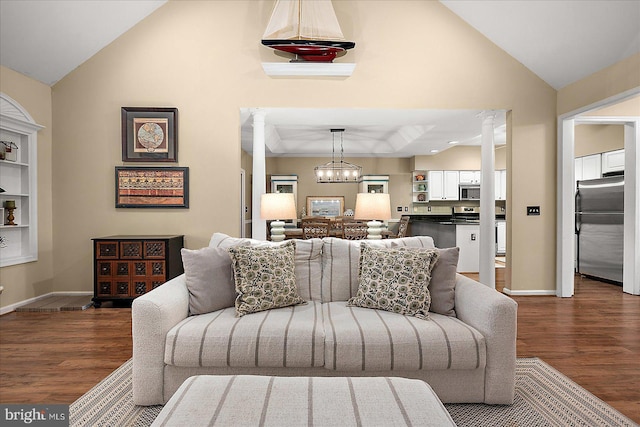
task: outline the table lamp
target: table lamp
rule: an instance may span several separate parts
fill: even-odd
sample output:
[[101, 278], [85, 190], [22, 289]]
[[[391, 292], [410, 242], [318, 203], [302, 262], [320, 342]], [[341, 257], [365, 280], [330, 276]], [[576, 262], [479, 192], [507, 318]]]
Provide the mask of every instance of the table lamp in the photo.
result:
[[387, 220], [391, 218], [391, 211], [389, 194], [383, 193], [357, 193], [354, 219], [370, 219], [371, 221], [367, 222], [368, 230], [367, 238], [374, 240], [381, 239], [382, 227], [382, 223], [378, 220]]
[[266, 220], [272, 220], [271, 225], [271, 240], [277, 242], [283, 241], [285, 238], [284, 220], [289, 219], [296, 219], [297, 217], [294, 195], [291, 193], [267, 193], [261, 195], [261, 219]]

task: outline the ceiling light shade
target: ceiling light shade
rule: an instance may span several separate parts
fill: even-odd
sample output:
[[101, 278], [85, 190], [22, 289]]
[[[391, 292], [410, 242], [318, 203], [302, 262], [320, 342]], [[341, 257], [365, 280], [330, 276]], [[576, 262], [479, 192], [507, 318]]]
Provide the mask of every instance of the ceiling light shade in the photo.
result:
[[[359, 178], [362, 174], [362, 167], [348, 162], [344, 162], [343, 137], [344, 129], [331, 129], [332, 135], [332, 160], [324, 164], [315, 167], [316, 183], [357, 183]], [[340, 160], [336, 161], [335, 149], [337, 134], [339, 135], [340, 149]]]
[[382, 238], [381, 234], [382, 230], [381, 227], [382, 223], [378, 220], [386, 220], [391, 219], [391, 210], [389, 193], [357, 193], [354, 219], [370, 219], [371, 221], [367, 222], [368, 228], [368, 234], [366, 238], [376, 240]]
[[266, 220], [273, 220], [271, 223], [271, 241], [281, 241], [285, 239], [284, 231], [285, 232], [283, 219], [296, 219], [297, 217], [294, 195], [291, 193], [267, 193], [261, 195], [261, 203], [260, 207], [261, 213], [261, 219]]

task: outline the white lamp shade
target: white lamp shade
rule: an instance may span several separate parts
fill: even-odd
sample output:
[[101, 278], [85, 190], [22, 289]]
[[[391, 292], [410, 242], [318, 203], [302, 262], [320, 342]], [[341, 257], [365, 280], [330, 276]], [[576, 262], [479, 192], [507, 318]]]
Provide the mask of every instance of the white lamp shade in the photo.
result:
[[266, 220], [279, 220], [296, 219], [297, 217], [294, 195], [291, 193], [267, 193], [261, 195], [261, 219]]
[[391, 219], [391, 210], [389, 194], [381, 193], [359, 193], [357, 194], [354, 218], [357, 219], [384, 220]]

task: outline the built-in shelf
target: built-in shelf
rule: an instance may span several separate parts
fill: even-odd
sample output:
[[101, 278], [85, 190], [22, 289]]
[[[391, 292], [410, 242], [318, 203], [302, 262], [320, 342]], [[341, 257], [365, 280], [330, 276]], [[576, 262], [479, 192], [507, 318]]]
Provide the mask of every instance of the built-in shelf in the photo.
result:
[[15, 208], [13, 212], [15, 225], [6, 225], [8, 217], [8, 209], [0, 209], [2, 216], [0, 220], [0, 234], [3, 238], [3, 244], [0, 248], [0, 267], [36, 261], [38, 257], [37, 234], [37, 132], [44, 127], [37, 124], [23, 107], [4, 93], [0, 93], [0, 140], [11, 142], [17, 146], [16, 161], [0, 160], [0, 177], [1, 187], [6, 191], [0, 194], [0, 207], [4, 207], [7, 200], [15, 201]]
[[270, 76], [318, 76], [341, 77], [348, 77], [352, 75], [356, 65], [355, 63], [324, 63], [302, 62], [281, 62], [269, 63], [263, 62], [262, 65], [266, 74]]
[[26, 163], [25, 163], [9, 161], [0, 159], [0, 164], [8, 165], [9, 166], [23, 167], [27, 167], [30, 165]]
[[420, 205], [428, 203], [429, 199], [429, 189], [428, 184], [427, 171], [416, 170], [412, 172], [412, 194], [413, 212], [418, 212]]

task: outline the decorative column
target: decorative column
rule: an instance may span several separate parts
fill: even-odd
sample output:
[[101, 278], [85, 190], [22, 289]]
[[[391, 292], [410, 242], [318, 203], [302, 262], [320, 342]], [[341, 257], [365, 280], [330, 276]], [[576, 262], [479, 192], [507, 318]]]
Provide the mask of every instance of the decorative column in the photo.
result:
[[479, 271], [479, 281], [484, 284], [495, 289], [495, 235], [496, 231], [495, 216], [495, 154], [494, 125], [495, 113], [490, 111], [483, 114], [481, 145], [481, 175], [480, 198], [480, 233], [479, 244], [480, 248]]
[[252, 212], [251, 216], [252, 232], [252, 238], [259, 240], [266, 240], [266, 221], [261, 219], [261, 196], [266, 190], [265, 132], [265, 111], [258, 109], [252, 113], [253, 119], [253, 150], [252, 154], [253, 158], [252, 175]]

